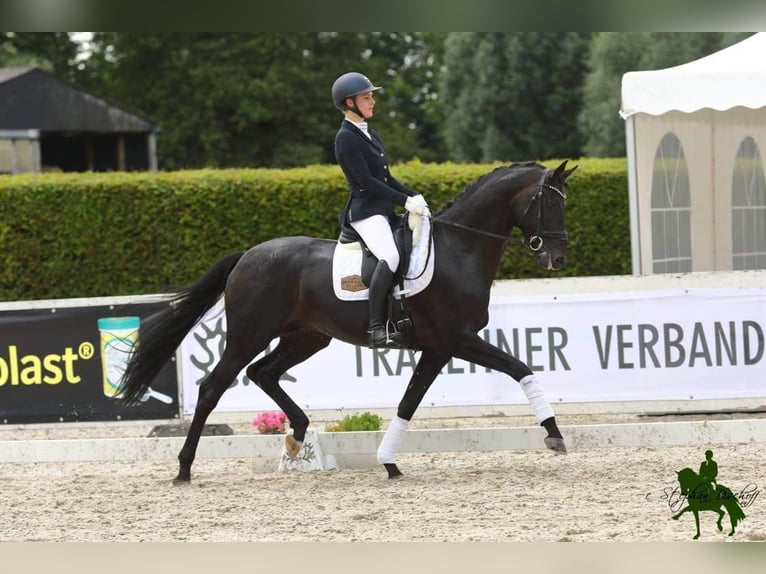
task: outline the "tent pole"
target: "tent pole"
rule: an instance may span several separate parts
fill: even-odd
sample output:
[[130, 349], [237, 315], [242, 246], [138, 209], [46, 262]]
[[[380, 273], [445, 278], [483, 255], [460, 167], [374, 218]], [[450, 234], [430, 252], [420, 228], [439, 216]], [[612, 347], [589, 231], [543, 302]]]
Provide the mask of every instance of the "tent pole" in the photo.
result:
[[626, 120], [626, 143], [629, 204], [631, 247], [632, 275], [642, 275], [639, 215], [637, 177], [636, 152], [634, 117], [632, 114]]

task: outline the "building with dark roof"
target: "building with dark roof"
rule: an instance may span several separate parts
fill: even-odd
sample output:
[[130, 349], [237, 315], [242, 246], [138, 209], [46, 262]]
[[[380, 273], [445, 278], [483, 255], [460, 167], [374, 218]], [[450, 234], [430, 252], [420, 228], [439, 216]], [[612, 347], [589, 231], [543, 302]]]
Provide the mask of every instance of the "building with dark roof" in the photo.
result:
[[150, 120], [128, 112], [40, 69], [28, 67], [0, 68], [0, 173], [16, 173], [50, 171], [78, 172], [91, 171], [156, 171], [156, 135], [159, 126]]

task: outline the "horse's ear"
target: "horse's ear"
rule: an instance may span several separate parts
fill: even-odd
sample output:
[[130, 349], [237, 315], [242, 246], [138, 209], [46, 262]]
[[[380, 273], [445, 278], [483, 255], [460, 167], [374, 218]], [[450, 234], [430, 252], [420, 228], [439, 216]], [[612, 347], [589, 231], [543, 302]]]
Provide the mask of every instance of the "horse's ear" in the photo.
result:
[[579, 166], [575, 166], [569, 170], [566, 169], [568, 160], [564, 160], [554, 171], [554, 177], [561, 181], [565, 181]]
[[579, 166], [580, 165], [575, 165], [574, 167], [570, 169], [565, 171], [563, 174], [563, 179], [565, 180], [575, 171], [576, 171]]

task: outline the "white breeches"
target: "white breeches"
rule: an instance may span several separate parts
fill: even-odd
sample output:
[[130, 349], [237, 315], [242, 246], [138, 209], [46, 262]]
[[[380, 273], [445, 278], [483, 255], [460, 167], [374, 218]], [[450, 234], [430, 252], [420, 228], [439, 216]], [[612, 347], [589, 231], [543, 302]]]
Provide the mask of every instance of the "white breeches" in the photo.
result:
[[399, 254], [393, 238], [392, 230], [387, 218], [382, 215], [374, 215], [359, 221], [351, 222], [351, 226], [363, 239], [372, 253], [379, 260], [386, 261], [391, 271], [395, 273], [399, 264]]

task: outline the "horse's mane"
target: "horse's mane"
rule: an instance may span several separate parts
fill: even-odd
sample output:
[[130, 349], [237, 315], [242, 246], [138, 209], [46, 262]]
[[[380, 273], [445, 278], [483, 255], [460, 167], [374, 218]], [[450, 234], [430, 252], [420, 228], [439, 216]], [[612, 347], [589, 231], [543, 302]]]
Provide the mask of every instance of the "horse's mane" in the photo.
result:
[[499, 166], [490, 172], [483, 175], [476, 180], [470, 183], [457, 195], [443, 206], [441, 210], [436, 214], [437, 216], [448, 210], [456, 203], [463, 201], [472, 195], [478, 189], [482, 187], [490, 181], [493, 181], [507, 177], [517, 177], [534, 169], [545, 169], [545, 167], [533, 161], [521, 163], [515, 163], [505, 166]]
[[679, 484], [682, 488], [682, 493], [685, 494], [692, 487], [696, 485], [700, 481], [699, 476], [693, 469], [689, 468], [685, 468], [677, 472]]

